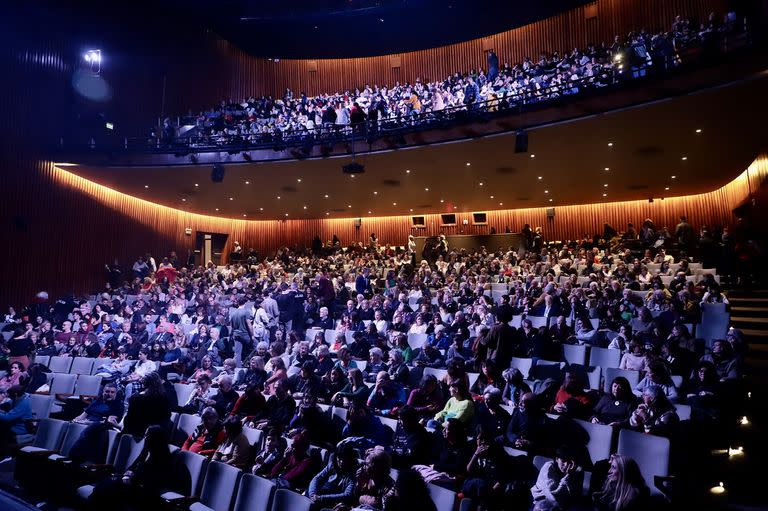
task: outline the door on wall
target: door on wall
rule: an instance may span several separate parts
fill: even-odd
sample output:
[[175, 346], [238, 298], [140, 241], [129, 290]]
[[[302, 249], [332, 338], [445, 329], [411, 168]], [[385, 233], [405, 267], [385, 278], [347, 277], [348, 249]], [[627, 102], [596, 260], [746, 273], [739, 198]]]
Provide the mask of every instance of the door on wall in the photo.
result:
[[196, 263], [205, 266], [211, 260], [217, 266], [222, 264], [222, 255], [229, 234], [200, 232], [196, 232], [196, 242], [195, 249]]

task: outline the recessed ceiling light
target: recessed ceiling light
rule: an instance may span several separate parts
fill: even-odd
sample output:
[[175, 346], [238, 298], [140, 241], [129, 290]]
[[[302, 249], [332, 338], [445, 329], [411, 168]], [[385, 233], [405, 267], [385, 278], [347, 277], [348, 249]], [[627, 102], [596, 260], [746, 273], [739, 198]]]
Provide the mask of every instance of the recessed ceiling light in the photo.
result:
[[409, 174], [411, 173], [411, 170], [410, 169], [406, 169], [406, 173]]
[[350, 177], [353, 178], [355, 177], [355, 174], [350, 174]]
[[466, 162], [466, 166], [470, 166], [472, 164], [470, 162]]
[[455, 207], [452, 209], [456, 210], [457, 208], [457, 206], [453, 206]]
[[215, 211], [219, 211], [219, 208], [215, 208]]
[[608, 187], [608, 184], [606, 183], [602, 186], [607, 187]]
[[262, 211], [265, 209], [262, 207], [260, 207], [259, 210]]
[[605, 167], [604, 170], [606, 171], [610, 171], [610, 167]]
[[410, 212], [413, 212], [413, 208], [410, 208]]
[[147, 189], [149, 188], [149, 185], [144, 185], [144, 188]]
[[548, 190], [544, 190], [544, 193], [547, 194], [550, 192]]
[[609, 142], [608, 145], [608, 147], [613, 147], [613, 143], [611, 142]]
[[288, 217], [290, 215], [287, 213], [285, 213], [285, 217]]
[[235, 199], [233, 197], [229, 197], [229, 200], [232, 201]]
[[698, 128], [700, 129], [696, 129], [695, 132], [698, 134], [702, 133], [702, 129]]
[[280, 200], [281, 198], [281, 196], [277, 196], [277, 199]]
[[186, 198], [182, 198], [182, 202], [186, 202]]
[[307, 208], [306, 204], [305, 206], [304, 204], [303, 209], [306, 210]]
[[503, 206], [503, 202], [499, 202], [499, 206]]
[[352, 206], [350, 205], [348, 205], [348, 208], [352, 208]]
[[681, 159], [684, 161], [686, 161], [688, 159], [687, 156], [683, 156]]
[[324, 195], [325, 198], [329, 198], [329, 195], [327, 194]]
[[368, 214], [372, 214], [372, 210], [371, 212], [369, 209]]
[[395, 202], [392, 203], [394, 207], [395, 206], [398, 204]]
[[199, 187], [199, 184], [197, 183], [194, 184], [195, 187]]
[[538, 176], [538, 180], [542, 180], [543, 178], [543, 176]]
[[531, 154], [530, 157], [530, 158], [534, 158], [537, 156], [535, 154]]
[[301, 183], [302, 181], [302, 179], [301, 178], [297, 178], [297, 182]]
[[426, 186], [424, 190], [428, 192], [429, 190], [428, 186], [427, 188]]
[[553, 198], [552, 200], [550, 197], [549, 202], [553, 202]]
[[373, 194], [376, 195], [379, 193], [376, 191], [374, 191]]
[[671, 188], [669, 187], [665, 187], [665, 191], [666, 189], [667, 191]]
[[440, 199], [440, 202], [443, 203], [444, 203], [444, 199]]
[[245, 183], [247, 185], [251, 184], [249, 183], [251, 182], [246, 180]]
[[676, 175], [672, 175], [671, 178], [672, 179], [676, 179], [677, 176]]
[[330, 213], [328, 212], [327, 212], [325, 213], [327, 217]]
[[484, 186], [484, 182], [479, 182], [479, 186]]
[[492, 195], [491, 194], [490, 199], [494, 199], [495, 197], [496, 196]]
[[248, 215], [244, 214], [243, 213], [243, 217], [246, 217]]
[[602, 195], [603, 197], [607, 197], [607, 193], [603, 193]]

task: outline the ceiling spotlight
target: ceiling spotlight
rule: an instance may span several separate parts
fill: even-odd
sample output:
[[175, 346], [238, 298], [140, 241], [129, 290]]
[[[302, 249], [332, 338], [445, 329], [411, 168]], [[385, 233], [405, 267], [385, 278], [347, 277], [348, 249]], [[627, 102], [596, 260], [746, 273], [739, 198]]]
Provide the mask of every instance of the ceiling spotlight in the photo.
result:
[[542, 180], [543, 178], [543, 176], [538, 176], [538, 180]]
[[219, 208], [215, 208], [215, 211], [219, 211]]
[[499, 206], [503, 206], [503, 202], [499, 202]]
[[243, 213], [243, 217], [246, 217], [248, 215], [244, 214]]
[[372, 214], [372, 210], [371, 212], [369, 209], [368, 214]]
[[535, 154], [531, 154], [530, 157], [530, 158], [534, 158], [537, 156]]
[[144, 188], [147, 189], [149, 188], [149, 185], [144, 185]]
[[553, 198], [552, 200], [550, 197], [549, 202], [553, 202]]
[[466, 162], [466, 166], [471, 166], [471, 163], [470, 162]]
[[702, 133], [702, 129], [698, 128], [700, 129], [696, 129], [695, 132], [698, 134]]
[[373, 194], [376, 195], [379, 193], [376, 191], [374, 191]]
[[304, 204], [303, 209], [306, 210], [307, 208], [306, 204], [305, 206]]
[[262, 211], [265, 209], [262, 207], [260, 207], [259, 210]]
[[681, 159], [684, 161], [686, 161], [688, 159], [687, 156], [683, 156]]
[[352, 206], [350, 205], [348, 205], [348, 208], [352, 208]]
[[483, 182], [479, 182], [479, 186], [483, 186], [485, 184]]
[[182, 202], [186, 202], [186, 198], [182, 198], [182, 200], [181, 198]]
[[250, 181], [245, 181], [245, 184], [248, 185], [250, 184]]
[[672, 179], [676, 179], [677, 176], [676, 175], [672, 175], [671, 178]]
[[606, 171], [610, 171], [610, 167], [605, 167], [604, 170]]
[[350, 174], [350, 177], [353, 178], [356, 176], [354, 174]]
[[548, 190], [544, 190], [544, 193], [547, 194], [550, 192]]
[[610, 141], [607, 145], [609, 146], [607, 147], [613, 147], [613, 143], [611, 142]]
[[229, 197], [229, 200], [232, 201], [235, 199], [233, 197]]
[[199, 187], [199, 184], [197, 183], [194, 184], [195, 187]]
[[428, 186], [427, 188], [426, 186], [424, 190], [428, 192], [429, 190]]
[[666, 192], [667, 191], [670, 190], [670, 187], [665, 187]]
[[326, 194], [324, 196], [326, 199], [330, 197], [328, 196], [330, 195]]
[[494, 199], [495, 197], [496, 196], [492, 195], [491, 194], [490, 199]]
[[413, 208], [409, 208], [411, 209], [408, 211], [413, 212]]
[[608, 184], [606, 183], [602, 186], [607, 187], [608, 187]]
[[607, 193], [603, 193], [602, 195], [603, 197], [607, 197]]
[[440, 199], [440, 202], [443, 203], [444, 203], [444, 199]]
[[301, 178], [297, 178], [297, 182], [300, 183], [302, 182], [302, 179]]
[[325, 213], [327, 217], [330, 213], [328, 212], [327, 212]]
[[397, 206], [397, 203], [395, 202], [391, 203], [394, 205], [392, 206]]
[[287, 213], [285, 213], [285, 217], [288, 217], [290, 215]]
[[277, 198], [279, 201], [281, 198], [281, 196], [278, 195]]
[[457, 208], [457, 206], [453, 206], [455, 207], [452, 209], [456, 210]]
[[411, 173], [411, 170], [410, 169], [406, 169], [406, 173], [409, 174]]

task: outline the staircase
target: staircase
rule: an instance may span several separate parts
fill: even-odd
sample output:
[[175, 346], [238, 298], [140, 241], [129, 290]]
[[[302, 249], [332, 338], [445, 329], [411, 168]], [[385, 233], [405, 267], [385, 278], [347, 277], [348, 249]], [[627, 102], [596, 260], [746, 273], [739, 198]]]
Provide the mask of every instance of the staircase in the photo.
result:
[[768, 383], [768, 290], [759, 290], [755, 291], [732, 291], [728, 296], [731, 307], [731, 323], [733, 327], [741, 330], [749, 347], [749, 352], [745, 362], [745, 370], [757, 384]]

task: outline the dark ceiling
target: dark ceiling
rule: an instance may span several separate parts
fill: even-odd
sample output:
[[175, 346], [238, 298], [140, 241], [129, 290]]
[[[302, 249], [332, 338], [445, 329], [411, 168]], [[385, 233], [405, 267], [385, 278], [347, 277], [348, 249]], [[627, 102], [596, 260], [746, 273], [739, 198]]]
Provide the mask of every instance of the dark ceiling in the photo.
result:
[[457, 211], [464, 212], [656, 198], [693, 194], [714, 190], [736, 177], [767, 147], [763, 129], [758, 128], [760, 121], [768, 116], [768, 103], [763, 100], [768, 77], [758, 79], [638, 107], [536, 129], [529, 132], [529, 153], [514, 154], [514, 135], [503, 135], [454, 143], [371, 154], [358, 159], [366, 165], [366, 172], [353, 178], [340, 171], [349, 158], [335, 158], [277, 163], [227, 165], [224, 183], [210, 182], [210, 165], [152, 168], [126, 168], [66, 167], [69, 171], [127, 194], [175, 208], [208, 215], [252, 219], [350, 217], [402, 215]]
[[[473, 0], [302, 0], [287, 2], [264, 0], [137, 0], [133, 2], [101, 2], [94, 0], [31, 0], [27, 2], [0, 3], [0, 18], [18, 16], [25, 20], [34, 19], [45, 30], [73, 30], [85, 37], [122, 47], [133, 46], [144, 52], [151, 49], [152, 41], [164, 39], [186, 46], [185, 37], [203, 30], [212, 30], [253, 55], [269, 58], [334, 58], [369, 56], [412, 51], [445, 45], [497, 33], [537, 21], [583, 4], [590, 0], [543, 0], [529, 1], [487, 0], [481, 3]], [[150, 48], [140, 48], [144, 41]]]

